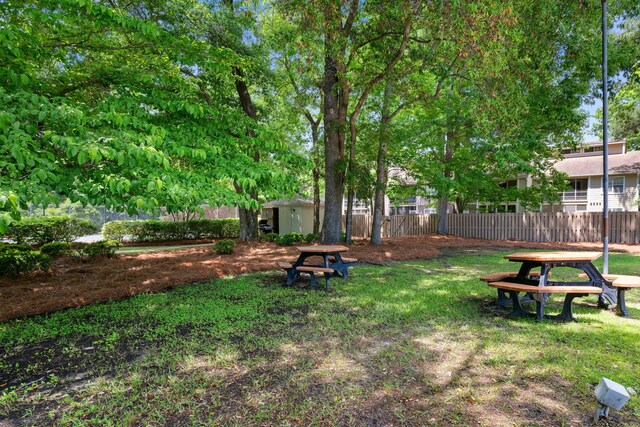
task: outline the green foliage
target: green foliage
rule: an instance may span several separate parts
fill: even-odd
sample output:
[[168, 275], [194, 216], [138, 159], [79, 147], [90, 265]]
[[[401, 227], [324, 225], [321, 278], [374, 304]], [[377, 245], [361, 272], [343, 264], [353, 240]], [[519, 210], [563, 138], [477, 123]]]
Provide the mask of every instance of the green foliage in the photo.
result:
[[[621, 69], [625, 79], [617, 79], [612, 85], [612, 90], [610, 94], [610, 129], [612, 138], [619, 140], [626, 139], [628, 149], [640, 149], [640, 43], [640, 18], [628, 19], [621, 24], [621, 32], [612, 34], [611, 50], [614, 61], [613, 68], [609, 75], [614, 75], [617, 67]], [[602, 119], [602, 111], [600, 111], [600, 119]]]
[[275, 242], [279, 236], [279, 234], [274, 232], [269, 232], [271, 233], [267, 233], [260, 236], [261, 240], [269, 242]]
[[318, 241], [319, 237], [320, 237], [319, 234], [311, 233], [304, 235], [302, 240], [303, 240], [304, 243], [312, 243]]
[[0, 187], [0, 236], [5, 233], [7, 228], [11, 223], [20, 219], [18, 196], [12, 191], [7, 191]]
[[91, 233], [95, 231], [95, 226], [89, 221], [77, 218], [65, 216], [58, 216], [54, 217], [27, 217], [18, 222], [11, 224], [8, 228], [5, 236], [19, 243], [27, 243], [35, 245], [41, 245], [51, 242], [70, 242], [77, 238]]
[[98, 241], [87, 244], [82, 250], [82, 253], [90, 257], [103, 256], [111, 257], [114, 256], [117, 250], [122, 247], [122, 243], [116, 240], [101, 240], [103, 241]]
[[304, 241], [304, 237], [301, 233], [294, 232], [278, 236], [275, 241], [277, 245], [284, 246], [290, 246], [296, 243], [302, 242]]
[[213, 247], [213, 250], [218, 254], [232, 254], [234, 250], [235, 246], [235, 242], [233, 240], [225, 239], [226, 240], [221, 240], [216, 242]]
[[34, 249], [32, 246], [25, 244], [10, 243], [4, 242], [0, 242], [0, 253], [10, 251], [33, 251]]
[[38, 251], [30, 250], [23, 250], [23, 248], [19, 248], [13, 249], [6, 247], [0, 251], [0, 276], [4, 276], [17, 277], [20, 273], [29, 272], [39, 269], [46, 269], [50, 267], [51, 258], [49, 256]]
[[72, 248], [72, 244], [68, 242], [52, 242], [44, 244], [40, 248], [40, 252], [49, 256], [53, 259], [68, 255], [71, 253]]
[[180, 240], [203, 239], [236, 238], [239, 234], [239, 219], [208, 219], [206, 220], [178, 221], [141, 220], [131, 221], [113, 221], [103, 224], [102, 234], [105, 239], [111, 239], [120, 241], [143, 242], [171, 241]]
[[[257, 61], [268, 56], [258, 53], [245, 61], [243, 52], [209, 34], [212, 27], [226, 40], [231, 33], [242, 36], [250, 20], [230, 20], [217, 6], [189, 0], [182, 2], [105, 3], [85, 1], [37, 2], [0, 2], [0, 15], [3, 25], [0, 35], [0, 99], [3, 105], [0, 120], [0, 232], [18, 217], [18, 209], [31, 204], [41, 207], [59, 203], [61, 199], [132, 213], [157, 211], [180, 212], [206, 204], [259, 208], [256, 196], [271, 197], [296, 185], [292, 176], [285, 171], [289, 160], [300, 157], [288, 151], [280, 130], [265, 119], [270, 109], [261, 109], [259, 120], [248, 120], [234, 97], [235, 93], [233, 70], [246, 68], [245, 75], [249, 80], [269, 70], [269, 63]], [[269, 79], [261, 79], [260, 84], [268, 87]], [[186, 20], [185, 16], [198, 16], [197, 20]], [[256, 103], [270, 105], [258, 98]]]

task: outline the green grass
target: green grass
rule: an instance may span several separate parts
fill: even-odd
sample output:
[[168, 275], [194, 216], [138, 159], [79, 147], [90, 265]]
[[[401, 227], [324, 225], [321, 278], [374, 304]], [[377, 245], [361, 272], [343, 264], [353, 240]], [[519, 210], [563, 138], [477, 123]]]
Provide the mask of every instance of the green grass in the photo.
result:
[[[587, 424], [595, 411], [593, 388], [603, 375], [640, 391], [638, 372], [640, 349], [640, 292], [629, 291], [627, 304], [633, 318], [623, 318], [595, 308], [595, 297], [578, 299], [574, 304], [579, 323], [509, 319], [508, 311], [495, 307], [495, 292], [477, 279], [485, 273], [512, 270], [515, 266], [502, 258], [507, 252], [457, 251], [433, 260], [353, 267], [350, 280], [332, 279], [332, 292], [285, 286], [282, 272], [245, 275], [168, 291], [0, 324], [0, 421], [5, 418], [17, 425], [403, 425], [504, 425], [535, 426]], [[638, 425], [640, 403], [635, 395], [624, 409], [611, 414], [614, 425]], [[609, 270], [616, 274], [638, 274], [638, 257], [612, 253]], [[561, 297], [554, 298], [547, 311], [561, 311]]]

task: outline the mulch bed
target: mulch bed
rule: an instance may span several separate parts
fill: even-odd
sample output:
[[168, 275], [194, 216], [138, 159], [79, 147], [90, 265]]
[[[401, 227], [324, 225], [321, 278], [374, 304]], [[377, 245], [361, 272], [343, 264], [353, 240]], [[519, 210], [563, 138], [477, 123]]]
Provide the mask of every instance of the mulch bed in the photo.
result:
[[[216, 255], [209, 246], [177, 250], [151, 252], [88, 260], [69, 257], [58, 259], [50, 270], [23, 275], [17, 278], [0, 277], [0, 321], [38, 314], [115, 299], [120, 299], [141, 293], [159, 291], [190, 283], [203, 282], [215, 278], [252, 272], [272, 270], [277, 269], [277, 262], [295, 259], [299, 253], [295, 247], [282, 247], [268, 242], [236, 242], [236, 249], [232, 255]], [[393, 261], [427, 259], [440, 255], [440, 248], [511, 248], [515, 249], [538, 248], [562, 250], [599, 250], [601, 245], [596, 243], [572, 244], [518, 242], [514, 241], [493, 241], [461, 238], [452, 236], [417, 236], [387, 239], [379, 247], [364, 241], [358, 241], [351, 245], [347, 256], [358, 258], [361, 262], [378, 263]], [[612, 251], [640, 253], [640, 248], [635, 246], [609, 245]]]

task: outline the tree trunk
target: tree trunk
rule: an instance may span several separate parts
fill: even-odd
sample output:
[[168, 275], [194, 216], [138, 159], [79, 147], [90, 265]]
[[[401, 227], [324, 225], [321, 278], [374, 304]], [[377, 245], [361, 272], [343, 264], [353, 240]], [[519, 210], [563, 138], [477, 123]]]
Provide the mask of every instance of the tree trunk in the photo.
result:
[[[326, 54], [325, 59], [323, 87], [324, 99], [323, 109], [325, 141], [325, 210], [321, 237], [321, 241], [328, 244], [341, 242], [342, 216], [342, 210], [344, 187], [344, 172], [342, 163], [344, 159], [344, 144], [345, 136], [343, 130], [345, 126], [349, 94], [348, 86], [340, 84], [337, 67], [337, 63], [334, 57]], [[327, 35], [325, 41], [327, 53], [331, 50], [332, 37]]]
[[438, 215], [437, 234], [444, 235], [448, 234], [448, 229], [447, 216], [449, 200], [448, 197], [444, 196], [439, 199], [438, 206]]
[[383, 104], [381, 114], [381, 123], [379, 137], [379, 143], [377, 157], [376, 177], [374, 207], [370, 242], [379, 246], [382, 242], [382, 224], [384, 217], [384, 205], [387, 182], [387, 152], [388, 146], [387, 142], [389, 125], [391, 119], [390, 114], [390, 99], [393, 88], [393, 83], [391, 79], [388, 79], [385, 88], [383, 96]]
[[247, 241], [255, 239], [258, 237], [258, 213], [256, 210], [252, 210], [243, 208], [239, 208], [240, 228], [240, 233], [239, 238], [243, 241]]
[[[256, 239], [258, 238], [258, 210], [239, 207], [240, 227], [240, 240], [245, 241]], [[247, 87], [242, 70], [234, 67], [234, 74], [237, 78], [235, 84], [241, 105], [246, 115], [255, 121], [257, 118], [256, 110]], [[260, 152], [251, 146], [247, 148], [252, 154], [254, 162], [260, 163]], [[244, 194], [246, 190], [236, 182], [234, 182], [237, 194]], [[258, 194], [251, 192], [250, 196], [252, 200], [258, 200]], [[256, 137], [251, 130], [247, 130], [246, 134], [250, 137]]]
[[[444, 235], [448, 234], [448, 229], [447, 216], [449, 200], [449, 187], [447, 184], [446, 192], [440, 195], [438, 207], [438, 221], [437, 234]], [[451, 179], [453, 175], [450, 164], [453, 158], [454, 152], [453, 154], [454, 140], [455, 137], [453, 132], [448, 132], [445, 137], [444, 146], [444, 178]]]
[[320, 185], [319, 187], [320, 175], [319, 165], [320, 163], [318, 142], [319, 134], [318, 136], [319, 118], [318, 121], [311, 121], [312, 133], [312, 154], [313, 168], [312, 172], [313, 182], [313, 233], [318, 235], [320, 228]]

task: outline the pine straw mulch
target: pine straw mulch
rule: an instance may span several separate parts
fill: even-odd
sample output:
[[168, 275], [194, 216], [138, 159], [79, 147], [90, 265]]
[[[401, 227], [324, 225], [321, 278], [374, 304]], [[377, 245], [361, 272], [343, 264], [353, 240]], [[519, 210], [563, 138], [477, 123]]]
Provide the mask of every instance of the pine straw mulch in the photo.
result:
[[[146, 292], [155, 292], [186, 284], [206, 281], [215, 278], [245, 273], [277, 269], [277, 262], [294, 260], [298, 253], [295, 247], [282, 247], [266, 242], [236, 242], [236, 249], [232, 255], [217, 255], [207, 246], [176, 250], [150, 252], [87, 260], [70, 257], [62, 258], [56, 261], [50, 270], [23, 275], [18, 278], [0, 277], [0, 321], [38, 314], [110, 300], [115, 300]], [[358, 241], [350, 246], [348, 255], [367, 263], [381, 263], [392, 261], [426, 259], [438, 256], [440, 248], [482, 248], [545, 249], [600, 250], [601, 245], [597, 243], [568, 244], [509, 241], [494, 241], [461, 238], [452, 236], [414, 236], [386, 239], [382, 245], [376, 246], [364, 241]], [[612, 251], [640, 253], [640, 247], [625, 245], [609, 245]]]

